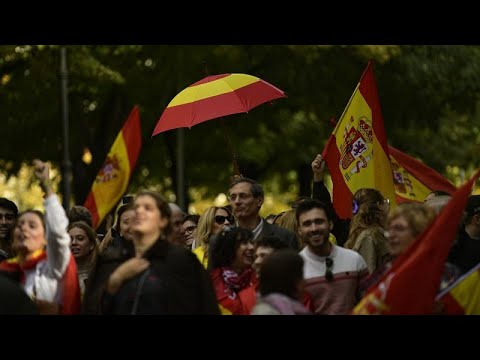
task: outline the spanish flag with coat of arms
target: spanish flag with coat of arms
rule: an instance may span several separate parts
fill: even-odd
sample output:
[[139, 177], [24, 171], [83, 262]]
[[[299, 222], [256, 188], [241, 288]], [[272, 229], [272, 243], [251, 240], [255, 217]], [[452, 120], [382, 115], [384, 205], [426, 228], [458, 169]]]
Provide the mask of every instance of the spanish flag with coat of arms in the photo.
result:
[[443, 191], [451, 195], [456, 191], [456, 187], [440, 174], [423, 163], [393, 147], [389, 145], [389, 152], [395, 187], [397, 203], [410, 202], [423, 202], [428, 194], [434, 191]]
[[362, 188], [373, 188], [379, 190], [385, 198], [390, 199], [391, 206], [395, 207], [395, 189], [389, 155], [387, 140], [385, 133], [378, 94], [371, 61], [370, 61], [333, 132], [328, 141], [322, 154], [331, 175], [333, 184], [333, 204], [339, 218], [352, 218], [352, 199], [355, 192]]
[[120, 132], [117, 136], [110, 150], [104, 163], [96, 177], [84, 205], [92, 213], [93, 227], [96, 228], [100, 225], [104, 218], [118, 202], [126, 190], [133, 170], [140, 153], [142, 143], [139, 112], [138, 106], [134, 106], [129, 116]]

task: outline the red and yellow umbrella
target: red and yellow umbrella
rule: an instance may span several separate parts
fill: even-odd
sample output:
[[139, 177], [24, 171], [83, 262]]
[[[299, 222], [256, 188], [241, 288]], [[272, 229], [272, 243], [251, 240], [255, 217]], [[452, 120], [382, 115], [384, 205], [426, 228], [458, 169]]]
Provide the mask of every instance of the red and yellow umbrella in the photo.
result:
[[222, 74], [207, 77], [189, 86], [174, 97], [165, 110], [157, 123], [152, 136], [168, 130], [185, 127], [190, 128], [195, 125], [208, 120], [237, 113], [243, 113], [263, 103], [279, 98], [286, 97], [284, 92], [267, 82], [257, 77], [245, 74]]

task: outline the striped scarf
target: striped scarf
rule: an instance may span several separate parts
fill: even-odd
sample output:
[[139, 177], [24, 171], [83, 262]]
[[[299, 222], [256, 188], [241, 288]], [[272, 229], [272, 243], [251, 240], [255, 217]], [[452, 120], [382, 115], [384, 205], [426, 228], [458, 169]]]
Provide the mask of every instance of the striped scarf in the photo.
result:
[[[78, 280], [76, 264], [72, 254], [70, 256], [70, 260], [63, 277], [63, 282], [64, 284], [62, 298], [62, 304], [60, 313], [66, 315], [78, 314], [80, 312], [81, 306], [80, 288]], [[19, 263], [19, 258], [17, 257], [5, 260], [0, 263], [0, 272], [6, 273], [9, 277], [13, 278], [21, 284], [25, 284], [25, 271], [33, 269], [43, 260], [47, 259], [47, 253], [43, 250], [37, 250], [22, 264]]]

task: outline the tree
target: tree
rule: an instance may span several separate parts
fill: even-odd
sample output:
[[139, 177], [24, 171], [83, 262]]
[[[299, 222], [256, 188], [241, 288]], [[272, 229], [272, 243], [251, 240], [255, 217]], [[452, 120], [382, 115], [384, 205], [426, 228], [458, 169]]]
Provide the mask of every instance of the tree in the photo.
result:
[[[76, 203], [82, 203], [105, 156], [134, 104], [140, 105], [143, 137], [143, 149], [133, 178], [131, 192], [140, 187], [152, 187], [163, 192], [173, 192], [176, 186], [175, 155], [176, 133], [171, 131], [152, 138], [151, 134], [161, 114], [173, 97], [184, 88], [205, 76], [204, 62], [211, 74], [234, 72], [251, 74], [268, 81], [287, 92], [289, 98], [258, 106], [249, 113], [227, 116], [225, 122], [243, 174], [263, 182], [275, 179], [279, 191], [291, 190], [293, 186], [301, 194], [308, 194], [310, 181], [310, 163], [316, 153], [321, 152], [332, 129], [328, 119], [341, 115], [369, 59], [375, 58], [375, 71], [387, 134], [391, 144], [421, 159], [442, 173], [452, 164], [468, 169], [476, 166], [479, 120], [477, 108], [480, 91], [480, 46], [357, 46], [276, 45], [272, 46], [247, 45], [229, 46], [224, 45], [192, 46], [123, 45], [117, 46], [68, 46], [71, 153], [74, 175], [73, 190]], [[62, 151], [59, 70], [59, 48], [55, 46], [4, 46], [0, 47], [0, 115], [6, 140], [0, 143], [0, 164], [6, 175], [16, 174], [23, 162], [39, 157], [61, 164]], [[225, 191], [232, 172], [231, 161], [218, 120], [213, 120], [185, 130], [186, 176], [187, 187], [207, 186], [206, 197]], [[92, 153], [92, 162], [88, 165], [81, 160], [86, 148]]]

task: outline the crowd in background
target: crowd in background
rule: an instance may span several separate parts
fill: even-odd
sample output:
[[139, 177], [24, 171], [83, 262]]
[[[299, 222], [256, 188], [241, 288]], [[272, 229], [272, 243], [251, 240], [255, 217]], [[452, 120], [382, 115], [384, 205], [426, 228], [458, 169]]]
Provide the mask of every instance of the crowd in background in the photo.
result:
[[[352, 219], [339, 218], [332, 204], [330, 194], [323, 182], [325, 162], [318, 154], [311, 164], [314, 177], [312, 197], [300, 197], [288, 211], [262, 218], [259, 213], [264, 201], [264, 190], [261, 184], [249, 178], [235, 177], [228, 188], [228, 205], [211, 207], [201, 214], [187, 214], [176, 204], [167, 202], [161, 194], [149, 191], [140, 191], [133, 197], [126, 197], [116, 211], [114, 224], [101, 239], [92, 226], [92, 217], [87, 208], [77, 205], [66, 211], [62, 208], [50, 182], [49, 166], [41, 160], [34, 160], [35, 175], [44, 193], [45, 213], [27, 209], [20, 212], [14, 202], [0, 197], [0, 287], [3, 294], [0, 301], [0, 313], [27, 314], [225, 314], [241, 315], [349, 314], [370, 287], [374, 285], [429, 225], [451, 198], [449, 194], [434, 191], [421, 203], [403, 203], [390, 210], [390, 200], [376, 189], [362, 188], [353, 195]], [[444, 268], [439, 291], [444, 289], [480, 262], [480, 196], [471, 195]]]

